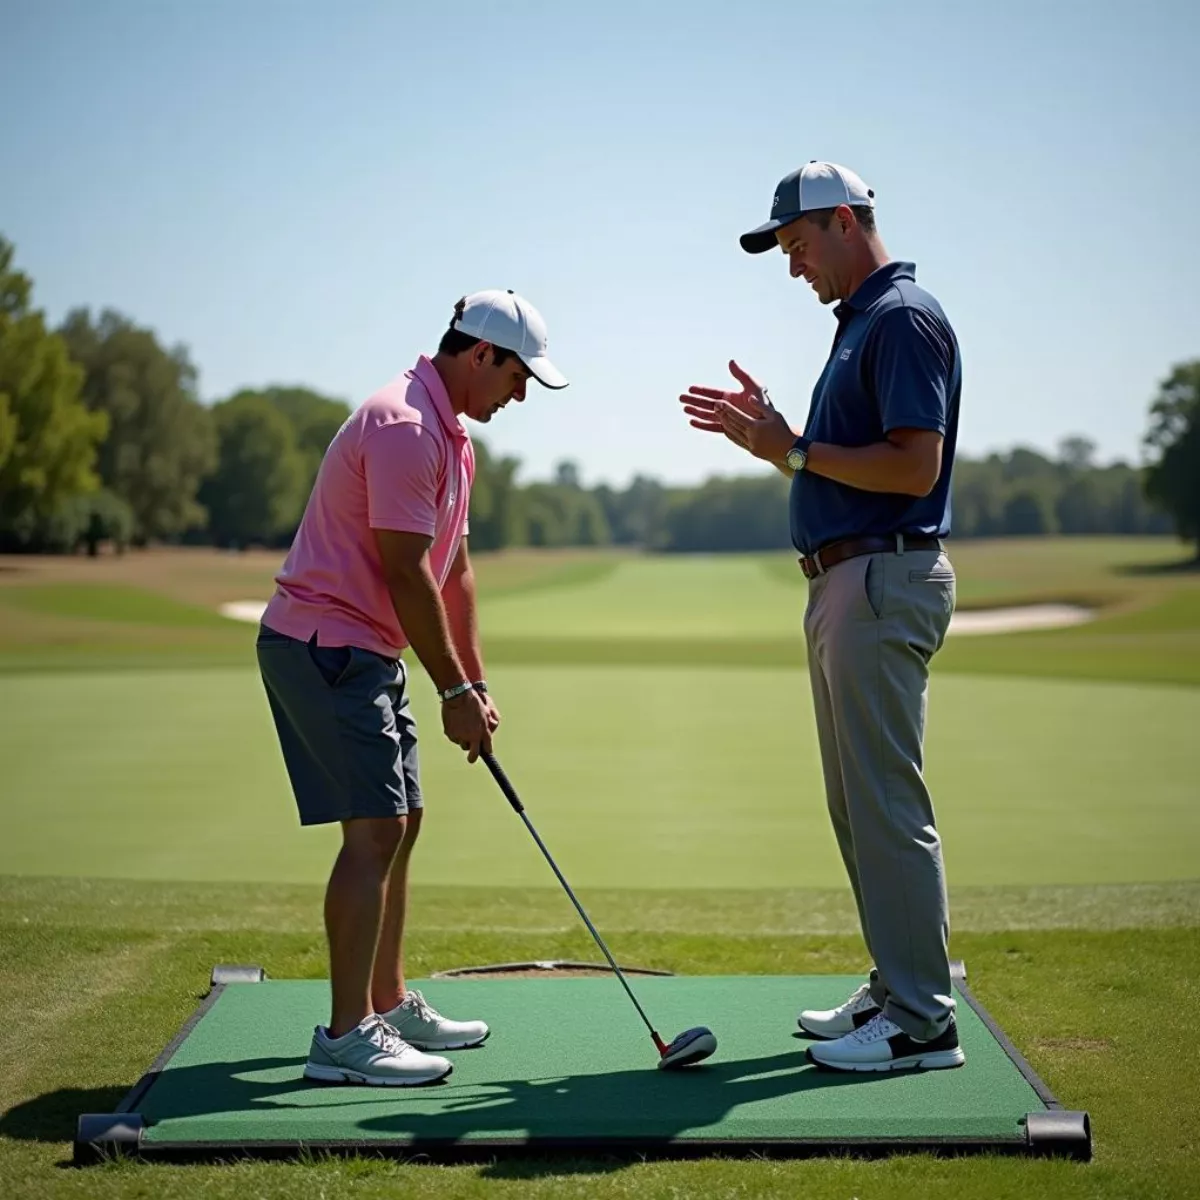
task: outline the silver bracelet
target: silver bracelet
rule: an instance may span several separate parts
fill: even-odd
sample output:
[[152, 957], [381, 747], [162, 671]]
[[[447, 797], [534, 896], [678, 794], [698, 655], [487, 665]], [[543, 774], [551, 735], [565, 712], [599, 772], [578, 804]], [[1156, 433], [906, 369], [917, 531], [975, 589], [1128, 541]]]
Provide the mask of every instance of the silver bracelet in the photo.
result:
[[469, 682], [463, 682], [438, 693], [440, 698], [443, 703], [473, 690], [473, 685]]

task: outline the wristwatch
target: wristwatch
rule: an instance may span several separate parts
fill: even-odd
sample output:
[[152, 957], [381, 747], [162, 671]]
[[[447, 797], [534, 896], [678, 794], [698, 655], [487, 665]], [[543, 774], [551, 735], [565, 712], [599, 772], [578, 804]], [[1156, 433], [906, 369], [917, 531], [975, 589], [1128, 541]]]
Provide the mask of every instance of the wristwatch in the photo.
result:
[[796, 440], [785, 456], [786, 465], [794, 471], [798, 472], [804, 469], [811, 444], [811, 440], [801, 435]]

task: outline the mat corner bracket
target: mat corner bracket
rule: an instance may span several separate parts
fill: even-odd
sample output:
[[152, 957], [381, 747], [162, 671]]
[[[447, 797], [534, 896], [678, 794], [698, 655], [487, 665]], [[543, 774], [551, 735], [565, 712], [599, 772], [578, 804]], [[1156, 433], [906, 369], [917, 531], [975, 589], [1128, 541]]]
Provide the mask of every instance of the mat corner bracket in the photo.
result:
[[261, 982], [267, 979], [266, 971], [262, 967], [255, 964], [216, 964], [212, 969], [210, 980], [210, 986], [214, 987], [232, 984], [255, 983]]
[[140, 1150], [145, 1125], [141, 1114], [132, 1112], [120, 1112], [104, 1114], [82, 1114], [78, 1116], [73, 1149], [73, 1161], [77, 1164], [93, 1164], [108, 1158], [136, 1155]]
[[952, 981], [957, 982], [966, 982], [967, 978], [967, 970], [965, 961], [958, 959], [952, 959], [950, 962], [950, 976]]
[[1092, 1157], [1092, 1140], [1090, 1116], [1086, 1111], [1066, 1110], [1059, 1107], [1028, 1113], [1025, 1119], [1026, 1140], [1031, 1153], [1037, 1156], [1054, 1157], [1065, 1157], [1082, 1161], [1090, 1161]]

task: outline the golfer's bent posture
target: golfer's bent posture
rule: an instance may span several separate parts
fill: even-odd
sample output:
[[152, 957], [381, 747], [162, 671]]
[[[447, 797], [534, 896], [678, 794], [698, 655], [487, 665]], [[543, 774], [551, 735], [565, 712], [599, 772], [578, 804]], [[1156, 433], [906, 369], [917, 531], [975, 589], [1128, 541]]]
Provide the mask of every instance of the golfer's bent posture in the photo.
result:
[[499, 716], [486, 688], [476, 619], [475, 586], [467, 551], [468, 507], [474, 471], [473, 446], [460, 418], [486, 422], [511, 400], [523, 401], [529, 377], [553, 389], [568, 383], [547, 358], [545, 324], [536, 309], [511, 291], [485, 291], [460, 299], [438, 349], [371, 396], [349, 417], [328, 447], [296, 535], [262, 619], [256, 653], [302, 825], [340, 822], [343, 842], [329, 879], [324, 908], [333, 1006], [329, 1026], [315, 1028], [304, 1074], [309, 1078], [381, 1085], [422, 1084], [450, 1074], [451, 1061], [429, 1052], [480, 1044], [490, 1033], [484, 1022], [447, 1020], [404, 982], [403, 947], [408, 869], [423, 813], [415, 725], [410, 706], [410, 668], [400, 653], [411, 646], [440, 694], [443, 732], [475, 761], [499, 725]]
[[777, 187], [769, 221], [739, 239], [749, 254], [781, 248], [793, 277], [806, 279], [823, 305], [836, 302], [837, 330], [802, 432], [792, 429], [758, 384], [733, 361], [729, 368], [742, 385], [740, 392], [696, 387], [680, 398], [697, 428], [718, 432], [791, 477], [791, 532], [810, 589], [804, 627], [827, 803], [873, 965], [869, 979], [839, 1009], [801, 1012], [799, 1025], [818, 1039], [808, 1053], [820, 1065], [851, 1070], [957, 1066], [964, 1061], [955, 1025], [947, 945], [949, 924], [941, 845], [922, 769], [929, 662], [942, 645], [955, 603], [955, 573], [940, 539], [949, 534], [949, 492], [959, 414], [961, 367], [957, 339], [939, 303], [915, 282], [914, 264], [890, 259], [875, 228], [874, 194], [853, 171], [815, 160], [784, 178]]

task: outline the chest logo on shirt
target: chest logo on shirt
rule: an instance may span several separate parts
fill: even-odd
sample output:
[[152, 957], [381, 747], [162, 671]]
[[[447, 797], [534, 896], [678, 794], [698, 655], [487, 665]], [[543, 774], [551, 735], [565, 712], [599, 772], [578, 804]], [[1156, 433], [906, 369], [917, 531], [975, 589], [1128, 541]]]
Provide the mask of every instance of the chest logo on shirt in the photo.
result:
[[850, 359], [853, 349], [852, 347], [846, 347], [839, 356], [841, 361], [846, 361]]

